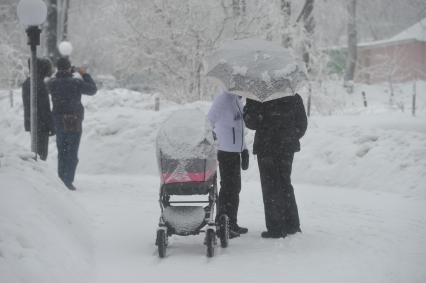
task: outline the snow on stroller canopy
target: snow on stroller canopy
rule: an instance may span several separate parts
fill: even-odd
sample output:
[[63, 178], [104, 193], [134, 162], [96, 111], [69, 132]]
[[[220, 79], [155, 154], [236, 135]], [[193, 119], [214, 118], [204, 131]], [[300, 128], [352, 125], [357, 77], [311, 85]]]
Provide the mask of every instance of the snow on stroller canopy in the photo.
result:
[[207, 159], [215, 158], [216, 154], [216, 149], [211, 127], [205, 114], [200, 109], [186, 109], [173, 112], [162, 125], [158, 132], [156, 141], [157, 153], [161, 153], [162, 156], [173, 159], [191, 159], [196, 158], [203, 159]]

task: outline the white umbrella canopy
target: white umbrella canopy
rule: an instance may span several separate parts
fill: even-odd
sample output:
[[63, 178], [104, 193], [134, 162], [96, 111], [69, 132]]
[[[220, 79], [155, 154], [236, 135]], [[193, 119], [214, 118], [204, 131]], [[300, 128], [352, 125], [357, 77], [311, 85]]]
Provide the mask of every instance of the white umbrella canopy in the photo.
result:
[[260, 39], [245, 39], [229, 41], [207, 58], [207, 76], [220, 81], [229, 91], [242, 96], [262, 102], [279, 98], [284, 96], [293, 95], [300, 84], [307, 78], [305, 68], [303, 62], [295, 57], [290, 50]]

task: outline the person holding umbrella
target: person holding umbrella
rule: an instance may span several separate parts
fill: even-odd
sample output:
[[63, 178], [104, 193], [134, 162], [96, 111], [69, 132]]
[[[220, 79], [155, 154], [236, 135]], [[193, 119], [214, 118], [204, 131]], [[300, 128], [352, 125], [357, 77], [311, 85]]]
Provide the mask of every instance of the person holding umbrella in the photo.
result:
[[242, 98], [228, 91], [224, 91], [215, 98], [211, 107], [208, 113], [208, 118], [212, 126], [214, 135], [218, 141], [218, 151], [217, 155], [219, 164], [220, 179], [221, 177], [218, 204], [218, 216], [225, 214], [229, 217], [230, 238], [236, 237], [249, 231], [246, 227], [240, 227], [237, 223], [237, 218], [239, 203], [239, 194], [241, 190], [241, 169], [247, 170], [249, 163], [249, 155], [246, 147], [244, 133], [243, 109]]
[[307, 119], [302, 99], [296, 92], [298, 85], [307, 78], [303, 62], [294, 55], [292, 51], [267, 41], [256, 39], [244, 39], [226, 42], [208, 58], [208, 70], [207, 75], [219, 81], [228, 89], [233, 89], [233, 93], [246, 97], [247, 101], [244, 110], [243, 117], [247, 127], [256, 131], [253, 148], [253, 153], [258, 155], [258, 164], [260, 173], [267, 231], [262, 232], [261, 236], [265, 238], [279, 238], [301, 231], [299, 217], [293, 189], [290, 178], [294, 153], [300, 150], [299, 140], [305, 133], [307, 126]]
[[293, 234], [301, 231], [297, 205], [295, 198], [294, 189], [291, 183], [291, 177], [292, 165], [295, 152], [300, 151], [300, 144], [299, 140], [304, 134], [307, 128], [307, 118], [302, 98], [297, 94], [261, 103], [248, 98], [244, 110], [244, 120], [248, 128], [256, 131], [253, 146], [253, 154], [257, 154], [257, 157], [260, 174], [264, 206], [266, 226], [267, 230], [261, 233], [262, 238], [276, 238], [285, 237], [289, 234]]

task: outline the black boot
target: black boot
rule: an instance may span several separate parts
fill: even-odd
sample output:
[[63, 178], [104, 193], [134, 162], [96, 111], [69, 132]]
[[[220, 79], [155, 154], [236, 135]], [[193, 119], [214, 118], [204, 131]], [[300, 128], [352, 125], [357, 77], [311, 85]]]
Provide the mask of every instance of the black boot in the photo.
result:
[[237, 233], [239, 232], [231, 229], [229, 231], [229, 237], [230, 239], [235, 238], [240, 236], [240, 233]]
[[264, 238], [279, 238], [287, 236], [281, 232], [269, 231], [265, 231], [261, 233], [261, 237]]
[[76, 189], [76, 188], [72, 183], [70, 184], [65, 184], [68, 189], [72, 191], [75, 191]]
[[238, 224], [235, 224], [234, 227], [231, 228], [231, 229], [236, 231], [240, 234], [244, 234], [248, 233], [248, 228], [239, 226]]
[[291, 228], [286, 230], [286, 232], [288, 235], [292, 235], [295, 234], [299, 232], [301, 233], [302, 232], [300, 228], [301, 227], [296, 227], [298, 228]]

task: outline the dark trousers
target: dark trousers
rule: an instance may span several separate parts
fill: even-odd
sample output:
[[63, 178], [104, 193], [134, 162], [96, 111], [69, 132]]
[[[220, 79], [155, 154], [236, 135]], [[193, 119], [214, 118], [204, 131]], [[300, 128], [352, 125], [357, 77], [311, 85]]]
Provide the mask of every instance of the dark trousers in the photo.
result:
[[48, 155], [48, 150], [49, 136], [49, 132], [43, 131], [39, 131], [37, 137], [37, 152], [41, 160], [46, 160]]
[[220, 184], [219, 201], [218, 215], [226, 214], [229, 218], [229, 222], [231, 226], [237, 224], [237, 217], [239, 202], [239, 194], [241, 190], [241, 176], [240, 153], [236, 152], [227, 152], [218, 150], [218, 158], [220, 175], [221, 179]]
[[272, 155], [258, 155], [258, 163], [260, 174], [263, 198], [266, 224], [267, 230], [274, 233], [278, 233], [297, 230], [300, 226], [297, 204], [296, 203], [293, 187], [291, 183], [291, 173], [294, 153], [290, 152], [285, 152]]
[[78, 162], [78, 151], [82, 132], [65, 132], [62, 119], [60, 117], [55, 119], [56, 137], [56, 141], [58, 152], [58, 175], [63, 182], [68, 185], [73, 183]]

